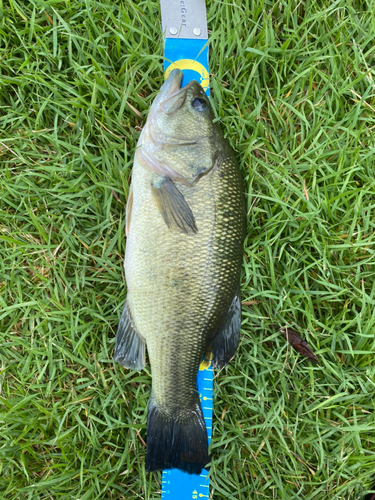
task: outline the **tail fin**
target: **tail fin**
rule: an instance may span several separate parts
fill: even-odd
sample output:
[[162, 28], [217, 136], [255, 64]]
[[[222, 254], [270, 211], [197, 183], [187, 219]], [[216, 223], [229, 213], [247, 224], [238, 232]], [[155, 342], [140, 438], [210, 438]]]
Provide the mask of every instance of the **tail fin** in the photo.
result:
[[177, 468], [190, 474], [200, 474], [204, 466], [209, 462], [207, 432], [201, 408], [198, 400], [196, 404], [190, 409], [179, 415], [177, 411], [174, 415], [167, 414], [150, 399], [148, 412], [147, 431], [147, 445], [146, 472]]

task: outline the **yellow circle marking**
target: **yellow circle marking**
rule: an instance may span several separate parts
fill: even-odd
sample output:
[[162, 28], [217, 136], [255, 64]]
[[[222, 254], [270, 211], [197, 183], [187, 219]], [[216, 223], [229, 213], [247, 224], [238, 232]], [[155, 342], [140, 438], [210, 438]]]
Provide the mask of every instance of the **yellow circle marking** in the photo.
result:
[[206, 92], [209, 86], [209, 73], [203, 65], [197, 61], [188, 59], [183, 59], [172, 63], [165, 71], [165, 79], [169, 77], [170, 72], [174, 69], [186, 70], [188, 69], [194, 71], [200, 75], [200, 79], [199, 83]]

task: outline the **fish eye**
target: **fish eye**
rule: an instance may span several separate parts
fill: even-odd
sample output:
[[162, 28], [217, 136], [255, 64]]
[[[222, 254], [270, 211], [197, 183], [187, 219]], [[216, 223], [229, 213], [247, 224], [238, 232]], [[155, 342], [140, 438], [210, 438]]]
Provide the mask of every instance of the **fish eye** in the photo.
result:
[[192, 102], [192, 107], [197, 110], [202, 112], [208, 109], [208, 102], [204, 99], [199, 98], [195, 98]]

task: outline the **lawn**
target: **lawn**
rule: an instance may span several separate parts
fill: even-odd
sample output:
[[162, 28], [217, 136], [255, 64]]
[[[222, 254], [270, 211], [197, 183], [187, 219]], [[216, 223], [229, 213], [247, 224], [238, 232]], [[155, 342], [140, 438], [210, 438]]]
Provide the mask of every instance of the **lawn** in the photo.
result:
[[[375, 278], [375, 1], [208, 0], [212, 106], [237, 156], [246, 185], [248, 217], [241, 286], [243, 305], [241, 341], [237, 355], [227, 368], [215, 372], [211, 483], [212, 499], [362, 500], [375, 480]], [[0, 500], [160, 499], [161, 473], [145, 474], [146, 409], [150, 388], [150, 369], [136, 373], [112, 363], [115, 333], [126, 294], [123, 268], [125, 211], [135, 147], [150, 105], [163, 81], [160, 14], [157, 0], [0, 0]], [[274, 325], [294, 327], [320, 359], [315, 365], [294, 351]]]

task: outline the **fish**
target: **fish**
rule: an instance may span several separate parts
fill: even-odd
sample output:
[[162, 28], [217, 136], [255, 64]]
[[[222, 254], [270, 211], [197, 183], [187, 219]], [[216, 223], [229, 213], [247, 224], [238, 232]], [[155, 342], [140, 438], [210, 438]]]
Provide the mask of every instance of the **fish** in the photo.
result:
[[225, 366], [234, 355], [238, 347], [241, 321], [240, 279], [246, 224], [245, 198], [243, 180], [233, 151], [224, 137], [203, 88], [196, 80], [182, 87], [183, 72], [175, 68], [170, 74], [152, 103], [136, 149], [126, 209], [126, 231], [125, 272], [127, 295], [115, 340], [114, 360], [127, 368], [140, 371], [145, 367], [146, 347], [151, 367], [152, 384], [147, 416], [147, 433], [146, 472], [177, 468], [190, 474], [199, 474], [210, 461], [207, 434], [196, 384], [197, 371], [204, 354], [209, 352], [214, 366]]

